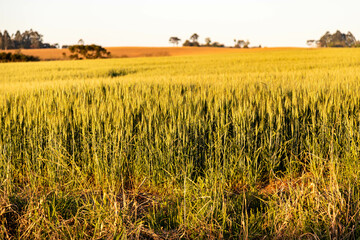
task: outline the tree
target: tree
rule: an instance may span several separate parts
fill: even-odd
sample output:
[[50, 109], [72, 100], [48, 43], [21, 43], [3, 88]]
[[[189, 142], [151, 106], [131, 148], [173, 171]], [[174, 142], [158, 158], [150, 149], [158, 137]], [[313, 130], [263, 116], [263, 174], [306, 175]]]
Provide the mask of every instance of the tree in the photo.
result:
[[189, 38], [191, 39], [193, 43], [197, 42], [197, 41], [199, 37], [200, 36], [196, 33], [195, 33]]
[[249, 40], [246, 40], [244, 45], [243, 48], [249, 48], [250, 43]]
[[353, 34], [350, 31], [346, 34], [345, 39], [345, 43], [348, 47], [355, 46], [357, 43], [357, 41]]
[[193, 46], [193, 43], [188, 40], [186, 40], [183, 44], [183, 46], [188, 47]]
[[201, 45], [197, 42], [192, 42], [188, 40], [186, 40], [183, 44], [183, 46], [192, 47], [198, 47]]
[[22, 42], [23, 48], [27, 49], [31, 48], [31, 40], [30, 33], [29, 31], [25, 31], [22, 35]]
[[197, 40], [198, 40], [199, 36], [198, 34], [194, 33], [195, 34], [191, 35], [190, 40], [186, 40], [183, 45], [184, 46], [186, 46], [199, 47], [200, 45]]
[[57, 46], [56, 44], [52, 45], [48, 43], [43, 43], [43, 35], [42, 35], [36, 31], [34, 31], [31, 29], [22, 33], [18, 31], [10, 36], [10, 35], [5, 29], [4, 34], [0, 34], [0, 49], [18, 49], [22, 48], [26, 49], [35, 48], [56, 48]]
[[69, 49], [72, 54], [70, 57], [72, 59], [82, 59], [84, 58], [89, 59], [104, 58], [109, 57], [111, 53], [101, 46], [93, 44], [91, 45], [74, 45], [69, 47]]
[[84, 45], [84, 40], [83, 39], [79, 39], [78, 44], [79, 45]]
[[312, 46], [313, 46], [316, 40], [307, 40], [307, 45], [311, 47]]
[[19, 30], [18, 30], [15, 35], [14, 38], [14, 45], [15, 49], [18, 49], [23, 48], [23, 39], [22, 35]]
[[181, 40], [180, 38], [176, 37], [170, 37], [169, 42], [173, 44], [174, 45], [178, 46], [178, 45]]
[[30, 37], [30, 41], [31, 43], [30, 48], [35, 49], [42, 48], [42, 43], [43, 45], [42, 40], [43, 42], [42, 38], [43, 36], [36, 31], [33, 31], [31, 28], [29, 33]]
[[315, 47], [319, 46], [320, 42], [319, 40], [307, 40], [306, 44], [310, 47]]
[[346, 34], [342, 33], [338, 30], [333, 34], [332, 34], [328, 31], [322, 36], [318, 42], [320, 47], [351, 47], [355, 46], [357, 42], [355, 37], [354, 36], [351, 32], [349, 32]]
[[319, 43], [320, 41], [320, 46], [323, 47], [327, 47], [327, 46], [331, 41], [331, 37], [332, 37], [329, 31], [328, 31], [320, 38]]
[[0, 50], [4, 49], [3, 38], [3, 36], [0, 30]]
[[244, 47], [246, 42], [243, 40], [238, 40], [234, 39], [235, 45], [234, 47], [237, 48], [243, 48]]
[[235, 45], [234, 47], [237, 48], [249, 48], [250, 43], [247, 39], [247, 41], [243, 40], [238, 40], [234, 39]]
[[218, 43], [220, 42], [214, 42], [210, 45], [213, 47], [225, 47], [225, 45], [223, 44]]
[[206, 39], [205, 37], [205, 44], [206, 42], [205, 46], [210, 46], [211, 44], [211, 40], [208, 36]]
[[5, 30], [3, 36], [3, 41], [4, 49], [7, 50], [12, 48], [12, 41], [10, 36], [7, 31], [8, 30]]

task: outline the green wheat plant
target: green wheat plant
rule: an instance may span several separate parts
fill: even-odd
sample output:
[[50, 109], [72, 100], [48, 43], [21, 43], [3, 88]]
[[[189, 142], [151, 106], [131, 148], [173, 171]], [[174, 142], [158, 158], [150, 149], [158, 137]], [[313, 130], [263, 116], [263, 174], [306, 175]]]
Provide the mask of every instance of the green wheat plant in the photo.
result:
[[271, 51], [261, 51], [233, 54], [175, 57], [137, 58], [0, 64], [0, 238], [8, 239], [221, 239], [357, 239], [360, 235], [360, 182], [360, 51], [356, 49], [275, 49]]

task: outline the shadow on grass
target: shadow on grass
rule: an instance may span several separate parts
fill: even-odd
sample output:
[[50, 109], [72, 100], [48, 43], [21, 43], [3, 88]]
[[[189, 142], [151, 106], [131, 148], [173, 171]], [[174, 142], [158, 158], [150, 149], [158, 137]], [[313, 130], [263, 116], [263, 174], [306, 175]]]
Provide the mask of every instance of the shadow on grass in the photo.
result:
[[133, 74], [137, 72], [136, 70], [119, 69], [112, 69], [108, 71], [107, 76], [108, 76], [112, 78], [124, 76], [131, 74]]

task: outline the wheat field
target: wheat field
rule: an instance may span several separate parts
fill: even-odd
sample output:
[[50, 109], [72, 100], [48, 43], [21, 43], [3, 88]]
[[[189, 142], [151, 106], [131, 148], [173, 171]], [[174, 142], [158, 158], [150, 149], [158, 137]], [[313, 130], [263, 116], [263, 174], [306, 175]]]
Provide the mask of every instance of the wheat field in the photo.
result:
[[360, 142], [360, 49], [272, 49], [207, 55], [24, 63], [0, 63], [0, 239], [223, 239], [356, 239], [360, 236], [359, 165]]
[[[226, 54], [231, 53], [239, 53], [272, 51], [277, 50], [288, 50], [292, 48], [260, 48], [250, 49], [228, 48], [204, 47], [106, 47], [107, 51], [110, 51], [113, 58], [122, 58], [145, 57], [177, 56], [200, 55]], [[38, 56], [41, 60], [68, 60], [71, 53], [68, 49], [21, 49], [20, 52], [26, 55]], [[20, 50], [8, 50], [4, 52], [8, 52], [15, 53]]]

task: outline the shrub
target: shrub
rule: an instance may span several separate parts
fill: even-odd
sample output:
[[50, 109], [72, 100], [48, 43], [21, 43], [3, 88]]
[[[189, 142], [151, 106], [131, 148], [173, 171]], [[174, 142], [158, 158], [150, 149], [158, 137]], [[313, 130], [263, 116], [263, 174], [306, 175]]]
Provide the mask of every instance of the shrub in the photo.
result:
[[69, 49], [72, 54], [71, 56], [70, 54], [70, 59], [84, 59], [82, 58], [88, 59], [105, 58], [110, 57], [111, 53], [106, 50], [106, 49], [99, 45], [91, 44], [93, 45], [73, 45], [69, 47]]
[[29, 55], [25, 55], [20, 53], [9, 53], [4, 52], [0, 53], [0, 62], [22, 62], [35, 61], [39, 61], [40, 59], [38, 57]]
[[191, 42], [188, 40], [186, 40], [183, 45], [183, 46], [187, 46], [198, 47], [201, 45], [197, 42]]

